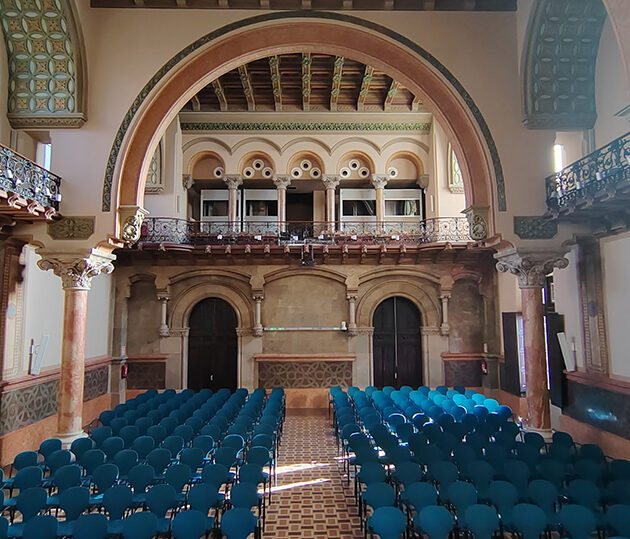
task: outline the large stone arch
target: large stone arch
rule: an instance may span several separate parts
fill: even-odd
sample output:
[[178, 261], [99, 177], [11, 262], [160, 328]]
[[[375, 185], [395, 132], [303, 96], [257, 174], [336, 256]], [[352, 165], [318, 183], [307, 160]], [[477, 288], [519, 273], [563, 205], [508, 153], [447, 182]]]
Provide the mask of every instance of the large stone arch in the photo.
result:
[[423, 281], [411, 280], [405, 275], [395, 275], [388, 278], [384, 277], [374, 280], [364, 292], [360, 287], [360, 298], [357, 304], [357, 324], [361, 327], [371, 327], [373, 322], [373, 316], [376, 309], [381, 302], [393, 296], [403, 297], [410, 300], [417, 307], [421, 314], [423, 326], [438, 328], [440, 324], [440, 313], [437, 296], [434, 285], [426, 286], [431, 283], [425, 281], [425, 286], [421, 286]]
[[[444, 128], [461, 158], [468, 205], [489, 208], [489, 233], [494, 234], [494, 209], [505, 210], [505, 197], [502, 171], [497, 151], [487, 124], [471, 97], [453, 75], [434, 57], [416, 44], [389, 29], [361, 19], [333, 13], [317, 13], [300, 11], [260, 15], [222, 28], [200, 39], [176, 55], [153, 77], [134, 102], [123, 121], [110, 153], [103, 190], [103, 210], [143, 206], [144, 182], [150, 158], [163, 132], [182, 106], [200, 89], [219, 76], [241, 64], [270, 55], [305, 50], [354, 58], [389, 73], [420, 97]], [[115, 235], [120, 236], [120, 222], [129, 214], [120, 212]]]

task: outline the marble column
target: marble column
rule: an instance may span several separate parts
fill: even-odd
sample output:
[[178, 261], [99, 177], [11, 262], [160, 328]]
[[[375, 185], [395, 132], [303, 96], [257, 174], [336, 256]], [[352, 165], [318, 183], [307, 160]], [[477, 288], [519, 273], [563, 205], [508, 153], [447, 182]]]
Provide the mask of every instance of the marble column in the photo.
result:
[[377, 229], [379, 233], [382, 233], [384, 229], [385, 211], [385, 205], [384, 190], [389, 178], [387, 174], [372, 174], [371, 181], [376, 193], [375, 200], [375, 209], [377, 224]]
[[223, 180], [228, 188], [228, 219], [230, 228], [233, 232], [238, 230], [238, 188], [243, 182], [241, 174], [225, 174]]
[[84, 383], [85, 347], [88, 292], [91, 286], [91, 279], [100, 274], [113, 272], [114, 255], [93, 250], [85, 257], [75, 253], [67, 254], [39, 252], [42, 257], [38, 264], [42, 270], [51, 270], [61, 278], [64, 291], [64, 314], [58, 404], [57, 436], [65, 444], [69, 444], [75, 439], [84, 435], [82, 418]]
[[348, 334], [352, 336], [357, 335], [356, 312], [356, 302], [358, 298], [357, 294], [348, 294], [347, 298], [349, 305], [349, 313]]
[[325, 213], [326, 227], [330, 232], [334, 232], [336, 227], [335, 226], [336, 217], [335, 212], [335, 191], [340, 182], [340, 175], [322, 175], [322, 181], [325, 187], [326, 198], [325, 201]]
[[263, 333], [262, 316], [262, 302], [265, 296], [261, 293], [256, 293], [252, 296], [255, 302], [254, 319], [253, 332], [254, 336], [258, 337], [262, 337]]
[[546, 250], [509, 249], [496, 254], [498, 271], [513, 273], [518, 279], [521, 294], [525, 356], [527, 413], [526, 428], [540, 433], [547, 438], [551, 436], [551, 426], [549, 392], [547, 384], [547, 365], [544, 326], [544, 315], [542, 299], [542, 290], [545, 284], [545, 277], [556, 268], [565, 268], [569, 261], [557, 252]]
[[161, 322], [159, 330], [159, 335], [162, 337], [168, 337], [170, 334], [170, 332], [167, 321], [167, 304], [170, 299], [168, 295], [164, 294], [158, 294], [158, 300], [161, 305]]
[[450, 330], [448, 309], [449, 307], [449, 301], [451, 297], [451, 291], [447, 292], [443, 292], [439, 297], [441, 301], [442, 309], [442, 319], [440, 329], [440, 333], [443, 335], [447, 335]]
[[277, 190], [277, 212], [279, 229], [282, 233], [286, 231], [286, 190], [291, 182], [291, 177], [288, 175], [275, 175], [273, 180]]

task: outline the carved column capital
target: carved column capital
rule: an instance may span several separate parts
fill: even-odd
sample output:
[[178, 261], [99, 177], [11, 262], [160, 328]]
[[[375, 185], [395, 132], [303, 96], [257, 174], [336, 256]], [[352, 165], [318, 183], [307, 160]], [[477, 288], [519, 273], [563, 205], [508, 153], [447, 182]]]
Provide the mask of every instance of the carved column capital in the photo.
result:
[[243, 182], [242, 176], [239, 174], [224, 174], [223, 180], [229, 189], [237, 189]]
[[132, 205], [125, 205], [118, 208], [120, 227], [120, 236], [123, 241], [129, 244], [134, 244], [140, 239], [141, 233], [141, 228], [145, 217], [150, 213], [140, 206]]
[[341, 179], [339, 175], [323, 175], [321, 180], [325, 187], [325, 189], [336, 189], [336, 188], [339, 184]]
[[83, 257], [76, 253], [54, 253], [38, 252], [43, 257], [38, 261], [38, 265], [43, 271], [51, 270], [62, 279], [62, 286], [64, 290], [89, 290], [91, 287], [91, 282], [92, 278], [100, 274], [108, 274], [112, 272], [114, 268], [112, 262], [116, 259], [115, 255], [92, 250], [88, 256]]
[[286, 189], [291, 183], [291, 177], [288, 175], [283, 175], [277, 174], [273, 176], [273, 182], [277, 189]]
[[376, 189], [380, 189], [385, 188], [389, 180], [389, 176], [386, 174], [372, 174], [370, 179], [372, 186]]
[[497, 260], [496, 268], [500, 272], [510, 273], [517, 276], [520, 289], [537, 288], [543, 288], [545, 284], [545, 276], [552, 272], [554, 268], [566, 268], [568, 264], [568, 259], [564, 257], [564, 253], [550, 250], [529, 250], [512, 248], [494, 255]]

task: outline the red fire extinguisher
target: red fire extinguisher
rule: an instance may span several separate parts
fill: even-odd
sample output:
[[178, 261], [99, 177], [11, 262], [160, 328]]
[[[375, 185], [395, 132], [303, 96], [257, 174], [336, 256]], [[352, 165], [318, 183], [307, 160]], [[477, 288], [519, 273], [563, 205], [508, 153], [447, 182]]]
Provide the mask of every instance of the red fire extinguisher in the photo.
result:
[[122, 379], [126, 379], [128, 374], [128, 365], [124, 364], [121, 367], [121, 377]]
[[481, 370], [483, 375], [488, 375], [488, 365], [486, 360], [482, 358], [481, 363]]

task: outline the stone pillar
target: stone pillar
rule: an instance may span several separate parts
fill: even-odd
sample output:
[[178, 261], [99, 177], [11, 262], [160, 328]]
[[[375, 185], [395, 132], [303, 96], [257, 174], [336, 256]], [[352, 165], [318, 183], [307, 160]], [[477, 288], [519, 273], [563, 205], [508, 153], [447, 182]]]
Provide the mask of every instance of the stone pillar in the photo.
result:
[[451, 297], [451, 293], [443, 291], [439, 298], [441, 300], [442, 310], [442, 319], [440, 328], [440, 332], [442, 335], [446, 335], [450, 332], [448, 309], [449, 305], [449, 301]]
[[348, 294], [347, 298], [349, 305], [349, 311], [348, 334], [352, 336], [357, 335], [356, 312], [356, 302], [358, 298], [357, 294]]
[[87, 300], [92, 278], [102, 273], [111, 273], [114, 269], [112, 263], [115, 258], [113, 255], [92, 250], [88, 256], [84, 257], [76, 253], [69, 254], [53, 253], [39, 253], [43, 258], [37, 263], [42, 270], [51, 270], [61, 278], [64, 291], [64, 315], [58, 405], [58, 417], [57, 436], [66, 444], [83, 435], [82, 413], [83, 403], [86, 326], [87, 312]]
[[555, 251], [538, 251], [510, 249], [496, 254], [498, 271], [511, 273], [517, 276], [521, 293], [526, 371], [526, 396], [528, 413], [526, 428], [540, 433], [547, 437], [551, 436], [551, 426], [549, 392], [547, 385], [547, 366], [544, 327], [544, 316], [542, 298], [542, 290], [545, 284], [545, 277], [556, 268], [565, 268], [568, 264], [568, 260]]
[[277, 190], [277, 210], [279, 230], [282, 232], [286, 232], [286, 188], [291, 184], [291, 177], [288, 175], [275, 175], [273, 180]]
[[264, 295], [261, 293], [255, 293], [253, 296], [255, 303], [254, 317], [253, 334], [256, 337], [262, 337], [263, 333], [262, 316], [262, 300], [264, 299]]
[[233, 231], [237, 231], [238, 227], [238, 188], [243, 182], [241, 174], [226, 174], [223, 179], [227, 186], [229, 195], [228, 202], [228, 218], [230, 229]]
[[326, 199], [325, 207], [326, 227], [330, 232], [335, 232], [335, 223], [336, 219], [335, 212], [335, 191], [340, 182], [340, 175], [322, 175], [322, 181], [325, 187]]
[[379, 233], [382, 233], [384, 229], [385, 211], [385, 207], [384, 190], [389, 178], [387, 174], [373, 174], [371, 178], [371, 182], [376, 192], [375, 203], [375, 208], [377, 224], [377, 229]]
[[167, 294], [160, 293], [158, 296], [158, 300], [161, 304], [161, 322], [159, 332], [160, 337], [169, 337], [170, 333], [167, 321], [167, 304], [170, 299]]

